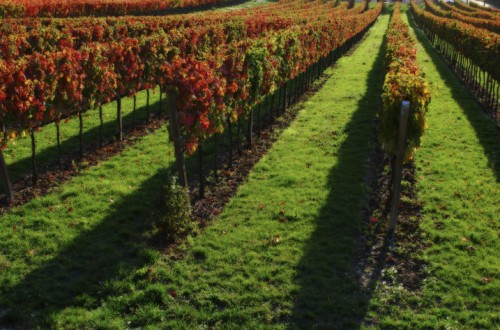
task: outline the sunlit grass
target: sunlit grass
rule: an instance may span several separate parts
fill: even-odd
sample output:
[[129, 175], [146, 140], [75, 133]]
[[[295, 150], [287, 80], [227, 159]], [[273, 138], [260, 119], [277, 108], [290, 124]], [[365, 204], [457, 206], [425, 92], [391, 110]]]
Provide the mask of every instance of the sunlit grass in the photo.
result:
[[418, 62], [431, 86], [432, 101], [429, 107], [428, 120], [429, 127], [426, 132], [422, 149], [418, 151], [416, 159], [419, 198], [424, 202], [422, 229], [430, 247], [413, 257], [424, 259], [428, 266], [428, 275], [423, 284], [423, 291], [415, 295], [397, 287], [380, 286], [372, 302], [377, 311], [369, 315], [383, 327], [404, 328], [493, 329], [499, 327], [500, 319], [498, 311], [500, 286], [498, 281], [500, 249], [498, 238], [500, 214], [500, 133], [495, 124], [482, 111], [432, 48], [421, 31], [415, 31], [414, 37], [420, 41], [418, 45]]
[[7, 318], [23, 325], [62, 328], [119, 328], [147, 326], [169, 328], [192, 328], [197, 326], [258, 328], [296, 326], [353, 326], [363, 316], [367, 302], [350, 274], [352, 257], [356, 254], [362, 204], [368, 195], [365, 180], [367, 159], [373, 148], [370, 140], [383, 77], [383, 63], [379, 52], [389, 17], [385, 14], [372, 29], [368, 37], [352, 55], [341, 59], [322, 88], [302, 105], [304, 109], [256, 167], [222, 214], [199, 236], [187, 240], [184, 249], [186, 255], [180, 260], [171, 260], [144, 244], [146, 224], [155, 214], [155, 206], [161, 186], [165, 181], [164, 169], [172, 162], [171, 151], [165, 128], [147, 136], [123, 153], [85, 172], [48, 195], [4, 215], [0, 227], [0, 254], [4, 270], [0, 274], [0, 313], [7, 313]]

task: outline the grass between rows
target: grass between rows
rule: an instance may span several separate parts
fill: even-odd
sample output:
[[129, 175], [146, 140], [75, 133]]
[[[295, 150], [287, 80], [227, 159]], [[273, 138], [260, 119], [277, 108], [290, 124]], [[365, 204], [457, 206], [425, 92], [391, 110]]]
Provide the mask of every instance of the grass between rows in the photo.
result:
[[[10, 143], [4, 153], [5, 159], [10, 177], [13, 182], [24, 176], [31, 175], [33, 170], [31, 156], [32, 152], [30, 135], [25, 135], [17, 138]], [[56, 136], [56, 124], [49, 124], [40, 129], [35, 135], [36, 141], [36, 158], [37, 166], [42, 169], [58, 161], [58, 150]], [[79, 122], [76, 116], [70, 120], [61, 122], [60, 126], [61, 144], [61, 151], [63, 155], [70, 155], [77, 160], [79, 144]], [[83, 113], [83, 134], [84, 148], [89, 149], [89, 147], [95, 148], [99, 141], [99, 114], [96, 108]], [[117, 122], [116, 101], [103, 106], [103, 138], [108, 141], [113, 140], [117, 132]], [[124, 97], [122, 102], [123, 127], [131, 127], [133, 120], [133, 97]], [[250, 0], [237, 5], [218, 8], [213, 11], [228, 11], [244, 9], [250, 9], [254, 7], [273, 3], [273, 0]], [[142, 123], [147, 119], [146, 102], [146, 91], [142, 91], [137, 94], [137, 102], [136, 123]], [[159, 89], [150, 92], [150, 111], [152, 115], [159, 110]], [[0, 190], [4, 192], [4, 183], [0, 179]]]
[[[29, 135], [14, 140], [4, 152], [6, 162], [11, 179], [14, 181], [25, 175], [29, 175], [32, 173], [31, 150], [31, 140]], [[38, 167], [42, 169], [58, 160], [58, 151], [56, 135], [56, 128], [55, 124], [50, 124], [45, 126], [35, 134], [36, 144], [36, 159]], [[67, 122], [62, 121], [60, 125], [61, 143], [61, 150], [63, 155], [73, 155], [77, 160], [78, 156], [79, 140], [79, 121], [76, 116]], [[83, 114], [83, 134], [84, 148], [91, 145], [95, 148], [99, 142], [99, 114], [98, 110], [89, 110]], [[103, 106], [103, 137], [107, 140], [113, 140], [117, 132], [117, 120], [116, 101]], [[133, 98], [127, 97], [122, 99], [122, 114], [124, 127], [131, 127], [133, 119], [132, 113], [133, 107]], [[137, 94], [137, 101], [136, 124], [143, 122], [147, 119], [146, 102], [146, 91], [142, 91]], [[150, 92], [150, 111], [152, 115], [159, 110], [159, 89]], [[0, 189], [3, 189], [3, 182], [0, 182]]]
[[495, 125], [482, 111], [433, 49], [422, 33], [412, 24], [412, 34], [418, 42], [418, 62], [430, 84], [432, 96], [428, 114], [428, 128], [425, 134], [423, 146], [417, 153], [416, 160], [419, 198], [424, 202], [422, 228], [430, 247], [416, 256], [426, 261], [428, 274], [421, 293], [416, 294], [407, 291], [402, 287], [380, 284], [371, 302], [369, 317], [383, 328], [435, 329], [492, 329], [500, 326], [499, 299], [500, 246], [498, 240], [500, 213], [500, 132]]
[[389, 16], [383, 15], [352, 55], [339, 60], [334, 70], [327, 69], [332, 76], [318, 92], [304, 103], [305, 108], [253, 171], [221, 216], [199, 236], [187, 240], [184, 247], [186, 255], [182, 260], [174, 261], [147, 246], [144, 239], [147, 221], [156, 216], [154, 208], [160, 188], [167, 178], [165, 169], [173, 161], [165, 129], [158, 130], [119, 155], [85, 172], [47, 196], [35, 200], [4, 215], [0, 224], [0, 313], [21, 324], [68, 328], [119, 328], [143, 326], [175, 328], [192, 328], [196, 326], [212, 326], [262, 328], [272, 324], [276, 327], [355, 327], [364, 316], [368, 301], [351, 272], [352, 260], [357, 253], [357, 236], [361, 222], [361, 209], [368, 191], [364, 181], [368, 156], [372, 152], [371, 135], [383, 77], [381, 47]]

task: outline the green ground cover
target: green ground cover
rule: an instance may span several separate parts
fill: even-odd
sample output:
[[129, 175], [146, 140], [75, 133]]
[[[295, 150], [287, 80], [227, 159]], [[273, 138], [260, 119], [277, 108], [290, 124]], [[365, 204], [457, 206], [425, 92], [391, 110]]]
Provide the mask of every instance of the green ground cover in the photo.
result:
[[[259, 162], [221, 215], [199, 235], [188, 238], [181, 248], [181, 257], [162, 253], [147, 243], [151, 222], [162, 215], [157, 206], [174, 159], [166, 128], [162, 128], [140, 139], [122, 153], [84, 171], [48, 194], [4, 214], [0, 222], [0, 328], [7, 326], [75, 329], [88, 328], [283, 328], [395, 328], [399, 329], [438, 328], [463, 329], [499, 327], [498, 240], [500, 205], [500, 132], [481, 110], [418, 31], [418, 61], [431, 86], [432, 96], [428, 117], [429, 127], [416, 158], [419, 200], [423, 202], [423, 219], [421, 226], [428, 248], [413, 255], [426, 263], [427, 271], [421, 292], [411, 292], [396, 283], [378, 283], [367, 288], [361, 285], [356, 263], [359, 256], [359, 236], [365, 225], [362, 211], [371, 193], [365, 182], [369, 158], [373, 152], [372, 135], [384, 74], [382, 43], [390, 16], [384, 13], [353, 53], [340, 59], [334, 68], [326, 71], [328, 79], [315, 94], [297, 106], [303, 108], [264, 158]], [[48, 141], [53, 138], [49, 154], [56, 160], [55, 135], [46, 128]], [[108, 109], [109, 133], [114, 133], [114, 108], [112, 104]], [[75, 133], [66, 132], [68, 140]]]
[[[30, 175], [32, 172], [31, 153], [31, 140], [29, 136], [21, 137], [14, 140], [4, 152], [6, 162], [11, 179], [15, 181], [24, 175]], [[38, 167], [42, 169], [58, 160], [58, 151], [56, 135], [56, 124], [50, 124], [45, 126], [35, 134], [36, 144], [36, 159]], [[66, 122], [62, 121], [60, 125], [61, 143], [61, 150], [63, 155], [72, 154], [76, 160], [78, 158], [79, 142], [79, 121], [77, 116]], [[97, 146], [99, 142], [99, 126], [100, 122], [98, 110], [89, 110], [83, 114], [83, 135], [84, 147], [92, 145]], [[117, 131], [117, 120], [116, 101], [103, 106], [103, 137], [108, 140], [112, 140]], [[123, 98], [122, 103], [122, 114], [124, 127], [131, 127], [133, 119], [133, 98]], [[144, 122], [147, 118], [146, 103], [146, 91], [142, 91], [137, 94], [137, 102], [136, 123]], [[152, 114], [159, 110], [159, 89], [150, 92], [150, 113]], [[3, 189], [3, 183], [1, 183], [0, 189]]]
[[494, 329], [500, 325], [499, 310], [500, 303], [498, 275], [500, 270], [498, 234], [500, 215], [500, 132], [494, 123], [485, 115], [435, 51], [422, 33], [412, 24], [414, 36], [418, 42], [418, 63], [424, 72], [432, 90], [432, 98], [428, 114], [428, 128], [425, 134], [423, 146], [417, 153], [416, 160], [419, 198], [423, 203], [423, 220], [420, 226], [430, 247], [414, 256], [425, 261], [428, 274], [424, 281], [422, 292], [416, 294], [396, 285], [379, 285], [371, 303], [377, 312], [370, 312], [370, 317], [382, 328]]
[[383, 77], [381, 47], [389, 16], [383, 15], [354, 53], [339, 60], [335, 70], [327, 69], [331, 77], [318, 92], [303, 104], [305, 108], [258, 165], [221, 216], [199, 236], [188, 239], [184, 247], [186, 255], [182, 260], [173, 261], [147, 246], [144, 239], [148, 221], [156, 216], [153, 210], [162, 184], [167, 181], [165, 169], [172, 161], [165, 128], [147, 136], [123, 153], [83, 173], [46, 196], [35, 200], [4, 215], [0, 227], [1, 272], [0, 277], [0, 313], [5, 314], [4, 320], [21, 321], [24, 326], [35, 325], [68, 328], [119, 328], [149, 325], [167, 327], [217, 326], [262, 328], [272, 324], [276, 327], [340, 326], [355, 327], [364, 314], [368, 302], [350, 273], [353, 259], [357, 252], [357, 240], [362, 218], [360, 210], [367, 197], [368, 189], [365, 185], [366, 162], [373, 148], [371, 141], [373, 123]]

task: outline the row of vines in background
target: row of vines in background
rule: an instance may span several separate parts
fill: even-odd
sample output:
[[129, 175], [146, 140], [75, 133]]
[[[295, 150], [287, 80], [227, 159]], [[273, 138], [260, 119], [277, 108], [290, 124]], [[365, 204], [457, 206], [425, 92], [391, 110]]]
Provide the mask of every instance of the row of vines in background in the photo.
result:
[[[32, 137], [38, 127], [76, 114], [81, 119], [81, 113], [88, 109], [97, 108], [113, 99], [117, 99], [118, 129], [121, 138], [120, 101], [122, 97], [135, 95], [138, 91], [160, 86], [164, 92], [167, 87], [177, 89], [176, 103], [184, 150], [192, 154], [200, 143], [217, 133], [221, 133], [240, 118], [251, 116], [252, 110], [267, 95], [273, 94], [291, 80], [305, 73], [310, 67], [353, 38], [374, 22], [382, 8], [381, 2], [376, 9], [365, 11], [366, 3], [353, 9], [340, 9], [330, 6], [330, 13], [318, 16], [312, 11], [296, 10], [298, 18], [291, 18], [285, 23], [269, 24], [259, 16], [244, 19], [243, 38], [236, 40], [231, 34], [231, 25], [224, 22], [213, 23], [209, 18], [207, 26], [173, 29], [168, 36], [165, 31], [142, 38], [126, 38], [109, 42], [93, 42], [77, 47], [62, 45], [57, 52], [34, 53], [9, 60], [0, 60], [0, 104], [4, 147], [8, 141], [24, 130], [28, 130]], [[239, 24], [242, 20], [236, 16], [234, 23]], [[294, 9], [283, 16], [293, 16]], [[284, 10], [282, 5], [275, 10]], [[319, 7], [326, 4], [318, 2]]]
[[[346, 13], [347, 3], [336, 7], [334, 2], [327, 2], [314, 5], [310, 3], [302, 4], [294, 2], [286, 5], [274, 6], [266, 12], [252, 11], [252, 15], [246, 11], [236, 12], [232, 15], [215, 13], [195, 15], [179, 15], [164, 17], [151, 16], [147, 17], [101, 18], [59, 19], [4, 19], [0, 28], [0, 58], [6, 60], [15, 59], [35, 53], [52, 52], [65, 48], [77, 50], [92, 43], [108, 43], [127, 38], [141, 38], [153, 36], [167, 36], [171, 38], [181, 47], [182, 36], [185, 44], [192, 44], [198, 42], [205, 37], [204, 32], [223, 34], [229, 42], [243, 38], [260, 36], [262, 32], [283, 29], [296, 24], [304, 24], [314, 19], [321, 21], [328, 17], [340, 13], [350, 15], [361, 13], [366, 9], [366, 3]], [[310, 17], [318, 11], [322, 12], [314, 17]], [[309, 19], [304, 20], [304, 16]]]
[[440, 17], [421, 9], [415, 1], [411, 1], [411, 10], [414, 20], [424, 32], [436, 48], [452, 66], [457, 74], [468, 88], [488, 110], [492, 117], [498, 120], [500, 116], [500, 55], [500, 35], [456, 20]]
[[414, 157], [416, 149], [420, 146], [422, 137], [426, 126], [426, 115], [430, 98], [430, 90], [422, 72], [418, 66], [416, 57], [417, 53], [415, 42], [411, 36], [407, 25], [400, 18], [400, 2], [395, 2], [394, 11], [386, 35], [385, 56], [386, 74], [383, 87], [382, 106], [379, 111], [378, 131], [380, 140], [384, 149], [391, 155], [396, 155], [398, 147], [398, 137], [400, 121], [400, 109], [403, 101], [410, 101], [410, 114], [407, 129], [403, 161], [409, 161]]
[[210, 5], [213, 5], [230, 1], [231, 0], [105, 0], [107, 1], [99, 0], [0, 0], [0, 17], [67, 17], [90, 16], [108, 16], [131, 15], [150, 13], [154, 13], [174, 8], [187, 8]]
[[454, 3], [456, 9], [465, 15], [468, 15], [476, 17], [491, 18], [500, 15], [500, 11], [495, 9], [492, 10], [487, 7], [473, 7], [474, 2], [464, 3], [460, 1], [458, 1]]
[[[164, 80], [169, 67], [184, 62], [188, 66], [198, 60], [204, 63], [221, 67], [225, 64], [239, 63], [242, 69], [248, 69], [248, 65], [244, 65], [244, 60], [250, 57], [252, 43], [265, 35], [270, 35], [283, 41], [277, 47], [297, 47], [296, 40], [292, 40], [284, 46], [285, 36], [291, 39], [299, 36], [300, 25], [311, 24], [303, 20], [273, 23], [256, 17], [256, 20], [247, 20], [240, 29], [234, 29], [234, 25], [239, 24], [240, 20], [230, 23], [212, 23], [209, 18], [206, 25], [201, 24], [193, 28], [171, 28], [168, 34], [163, 31], [139, 38], [129, 38], [127, 32], [122, 32], [117, 39], [107, 39], [100, 42], [85, 42], [74, 36], [65, 38], [46, 36], [40, 44], [55, 44], [55, 51], [48, 51], [44, 46], [34, 51], [30, 50], [33, 42], [29, 42], [22, 52], [18, 51], [22, 46], [12, 47], [4, 47], [12, 53], [9, 60], [0, 61], [0, 98], [2, 113], [1, 119], [4, 133], [13, 136], [23, 129], [30, 129], [91, 108], [95, 108], [116, 98], [133, 95], [140, 90], [153, 88]], [[312, 29], [320, 30], [325, 28], [325, 23], [329, 16], [323, 16], [325, 21], [318, 21]], [[331, 16], [333, 25], [342, 20], [337, 16]], [[289, 76], [297, 74], [296, 70], [288, 70]], [[22, 38], [14, 36], [18, 46]], [[228, 68], [224, 71], [230, 76], [232, 68]], [[331, 38], [338, 43], [338, 36], [332, 35]], [[217, 58], [217, 63], [212, 63], [210, 57]], [[315, 48], [322, 47], [321, 43], [314, 43]], [[311, 54], [318, 57], [318, 48]], [[284, 31], [292, 27], [295, 31]], [[345, 11], [346, 17], [351, 15]], [[22, 56], [27, 52], [32, 54]]]
[[494, 13], [499, 14], [500, 14], [500, 9], [495, 8], [491, 7], [488, 7], [482, 6], [473, 2], [469, 2], [469, 6], [477, 10], [485, 11]]
[[461, 15], [470, 17], [487, 19], [492, 20], [498, 20], [500, 17], [494, 13], [477, 10], [459, 1], [450, 4], [445, 2], [440, 2], [439, 4], [443, 9], [461, 14]]
[[481, 17], [475, 17], [464, 15], [460, 13], [455, 11], [447, 10], [449, 8], [443, 8], [444, 5], [440, 6], [436, 5], [432, 0], [425, 0], [425, 7], [427, 11], [435, 15], [440, 17], [452, 19], [460, 22], [456, 24], [465, 23], [472, 25], [476, 27], [485, 29], [491, 32], [500, 33], [500, 22], [499, 18], [495, 15], [490, 19], [485, 18]]

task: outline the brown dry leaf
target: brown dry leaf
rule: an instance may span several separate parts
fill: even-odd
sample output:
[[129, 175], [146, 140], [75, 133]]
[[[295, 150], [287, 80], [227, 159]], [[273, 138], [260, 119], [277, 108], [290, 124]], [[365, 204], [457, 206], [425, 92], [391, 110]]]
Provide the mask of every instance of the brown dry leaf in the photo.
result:
[[29, 249], [31, 250], [26, 250], [25, 253], [26, 255], [33, 256], [37, 254], [37, 250], [35, 249]]
[[483, 282], [485, 283], [489, 283], [493, 280], [490, 278], [485, 278], [487, 277], [483, 278]]
[[461, 239], [462, 242], [468, 242], [469, 240], [467, 238], [463, 237]]

